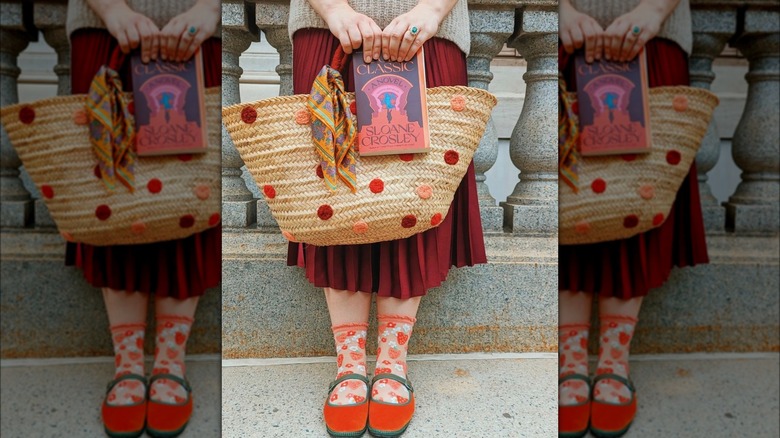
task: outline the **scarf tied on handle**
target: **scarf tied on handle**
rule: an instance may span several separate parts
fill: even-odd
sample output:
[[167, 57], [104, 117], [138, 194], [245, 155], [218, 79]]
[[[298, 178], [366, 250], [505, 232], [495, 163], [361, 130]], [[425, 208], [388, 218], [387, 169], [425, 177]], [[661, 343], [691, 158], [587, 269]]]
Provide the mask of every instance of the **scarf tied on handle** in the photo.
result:
[[578, 147], [579, 125], [577, 111], [575, 107], [574, 95], [567, 93], [564, 82], [559, 80], [559, 132], [558, 136], [559, 156], [559, 177], [576, 193], [578, 193], [578, 168], [580, 157]]
[[136, 127], [134, 118], [129, 109], [130, 97], [125, 95], [122, 90], [122, 83], [116, 70], [104, 65], [98, 71], [89, 88], [86, 110], [89, 121], [90, 141], [98, 161], [98, 167], [101, 180], [109, 191], [115, 190], [117, 181], [133, 193], [135, 185], [134, 168], [136, 160], [134, 141]]
[[340, 72], [325, 64], [318, 74], [313, 84], [307, 103], [312, 119], [311, 125], [312, 137], [316, 149], [321, 159], [320, 164], [326, 185], [331, 191], [335, 190], [340, 179], [352, 192], [356, 193], [356, 164], [357, 154], [355, 146], [356, 138], [356, 128], [355, 123], [349, 114], [349, 107], [343, 79]]

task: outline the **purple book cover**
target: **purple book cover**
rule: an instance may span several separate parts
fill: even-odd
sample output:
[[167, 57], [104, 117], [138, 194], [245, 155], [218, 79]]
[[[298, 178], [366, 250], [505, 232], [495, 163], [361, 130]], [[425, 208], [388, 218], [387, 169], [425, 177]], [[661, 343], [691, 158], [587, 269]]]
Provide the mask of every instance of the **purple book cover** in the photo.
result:
[[134, 106], [137, 131], [136, 136], [136, 149], [139, 156], [190, 153], [204, 153], [207, 149], [202, 55], [199, 49], [191, 59], [182, 63], [164, 61], [159, 58], [146, 64], [142, 63], [138, 52], [134, 53], [131, 60]]
[[580, 124], [579, 148], [583, 156], [650, 152], [651, 142], [649, 121], [648, 92], [645, 51], [643, 51], [632, 61], [622, 63], [607, 61], [603, 59], [589, 64], [584, 59], [584, 55], [581, 51], [576, 54], [575, 59], [578, 105]]
[[422, 49], [409, 62], [395, 62], [379, 60], [366, 64], [363, 59], [362, 51], [353, 52], [352, 66], [354, 75], [358, 132], [358, 149], [361, 156], [427, 152], [430, 150], [429, 139], [427, 105], [425, 89], [425, 71], [423, 53]]

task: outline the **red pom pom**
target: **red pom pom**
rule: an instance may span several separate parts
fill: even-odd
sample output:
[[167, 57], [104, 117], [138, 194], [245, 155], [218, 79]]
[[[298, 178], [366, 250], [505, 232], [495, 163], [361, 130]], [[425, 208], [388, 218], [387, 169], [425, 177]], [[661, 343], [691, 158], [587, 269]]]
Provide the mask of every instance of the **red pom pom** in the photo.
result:
[[135, 108], [134, 103], [132, 100], [130, 103], [129, 101], [128, 108], [127, 106], [128, 111], [131, 115], [135, 115]]
[[95, 165], [93, 172], [95, 177], [99, 179], [101, 178], [101, 174], [100, 167], [99, 165]]
[[444, 159], [446, 163], [450, 165], [454, 165], [458, 163], [459, 159], [459, 155], [456, 151], [452, 150], [448, 150], [444, 155]]
[[665, 217], [663, 213], [657, 213], [653, 218], [652, 223], [654, 226], [658, 226], [662, 224], [664, 221]]
[[180, 220], [179, 224], [181, 228], [188, 228], [193, 226], [195, 222], [195, 219], [193, 215], [189, 214], [188, 214], [181, 217]]
[[192, 154], [180, 154], [176, 157], [180, 160], [184, 162], [190, 161], [192, 158]]
[[433, 226], [437, 226], [442, 220], [442, 215], [441, 213], [437, 213], [433, 215], [431, 219], [431, 225]]
[[318, 217], [322, 220], [327, 220], [331, 218], [333, 214], [333, 208], [326, 204], [319, 206], [317, 213]]
[[271, 199], [275, 198], [276, 193], [274, 187], [271, 185], [264, 185], [263, 187], [263, 191], [266, 197], [270, 198]]
[[22, 123], [27, 124], [31, 124], [34, 120], [36, 115], [35, 110], [29, 106], [25, 106], [20, 109], [19, 114], [19, 119]]
[[413, 160], [414, 156], [413, 154], [399, 154], [399, 158], [403, 161], [408, 162]]
[[147, 184], [147, 188], [149, 192], [154, 194], [159, 193], [162, 189], [162, 183], [159, 179], [155, 178], [152, 178]]
[[594, 193], [602, 193], [605, 191], [606, 187], [606, 183], [603, 179], [599, 178], [597, 178], [592, 182], [591, 187]]
[[351, 113], [355, 115], [357, 114], [356, 103], [357, 102], [353, 101], [350, 104], [350, 109]]
[[242, 121], [243, 121], [248, 124], [254, 123], [255, 122], [257, 117], [257, 113], [255, 109], [251, 106], [247, 106], [242, 109], [241, 114]]
[[372, 193], [380, 193], [382, 192], [384, 188], [384, 184], [382, 180], [378, 178], [377, 178], [375, 179], [374, 179], [370, 182], [369, 187]]
[[672, 150], [667, 153], [666, 157], [666, 161], [671, 165], [678, 165], [681, 160], [681, 153], [675, 150]]
[[104, 205], [99, 205], [96, 209], [95, 214], [98, 219], [102, 221], [106, 220], [110, 217], [112, 212], [111, 211], [110, 207], [108, 205], [102, 204]]
[[413, 215], [407, 215], [403, 217], [401, 225], [405, 228], [410, 228], [415, 226], [417, 221], [416, 217]]
[[322, 166], [318, 164], [315, 169], [316, 174], [319, 178], [324, 179], [324, 176], [323, 171], [321, 167]]
[[42, 185], [40, 189], [41, 189], [41, 193], [45, 198], [50, 199], [54, 197], [54, 192], [51, 186], [47, 185]]
[[633, 228], [637, 226], [639, 222], [639, 220], [638, 216], [631, 214], [633, 215], [629, 215], [624, 218], [624, 227], [627, 228]]
[[637, 154], [625, 154], [621, 155], [621, 157], [623, 160], [628, 162], [633, 161], [637, 158]]
[[572, 112], [576, 115], [579, 115], [579, 105], [577, 101], [576, 101], [572, 103], [571, 108]]
[[208, 224], [211, 226], [215, 226], [220, 223], [221, 217], [219, 213], [214, 213], [209, 217]]

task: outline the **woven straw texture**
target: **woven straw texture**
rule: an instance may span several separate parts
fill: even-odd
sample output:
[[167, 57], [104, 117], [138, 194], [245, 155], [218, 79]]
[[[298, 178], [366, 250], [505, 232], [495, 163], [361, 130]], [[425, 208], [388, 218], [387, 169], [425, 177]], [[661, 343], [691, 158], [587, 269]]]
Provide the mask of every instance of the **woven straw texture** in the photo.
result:
[[706, 90], [682, 86], [652, 88], [649, 90], [650, 126], [652, 137], [652, 152], [645, 154], [597, 157], [581, 157], [578, 170], [579, 180], [579, 193], [575, 193], [571, 188], [559, 179], [559, 244], [586, 244], [627, 238], [659, 226], [666, 220], [679, 188], [687, 174], [705, 134], [714, 109], [718, 103], [718, 97]]
[[[431, 151], [425, 154], [360, 157], [357, 163], [357, 192], [353, 193], [343, 185], [331, 192], [317, 173], [319, 158], [313, 145], [305, 95], [286, 96], [230, 106], [223, 109], [223, 122], [247, 167], [261, 190], [285, 237], [291, 240], [321, 246], [370, 243], [405, 238], [438, 225], [447, 213], [455, 191], [464, 175], [482, 136], [496, 99], [493, 95], [483, 90], [461, 86], [432, 88], [427, 90]], [[351, 104], [355, 96], [351, 92], [348, 98]]]
[[220, 222], [221, 131], [220, 124], [221, 91], [216, 87], [207, 89], [205, 97], [208, 132], [208, 150], [206, 154], [154, 157], [139, 157], [135, 171], [136, 184], [134, 194], [121, 185], [113, 192], [109, 192], [94, 172], [97, 162], [89, 140], [89, 131], [84, 111], [86, 95], [61, 96], [2, 108], [0, 116], [11, 141], [32, 180], [38, 188], [63, 238], [70, 241], [99, 245], [139, 244], [182, 238], [214, 226]]

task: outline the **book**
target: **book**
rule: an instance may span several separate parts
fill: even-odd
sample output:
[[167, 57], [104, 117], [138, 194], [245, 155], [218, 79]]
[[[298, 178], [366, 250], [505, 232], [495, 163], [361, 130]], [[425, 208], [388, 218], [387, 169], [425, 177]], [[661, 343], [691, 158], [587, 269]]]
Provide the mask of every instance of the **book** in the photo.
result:
[[187, 62], [171, 62], [160, 59], [144, 64], [138, 51], [132, 54], [131, 61], [134, 108], [136, 123], [136, 151], [139, 156], [191, 153], [204, 153], [207, 149], [207, 138], [205, 118], [204, 85], [202, 55], [199, 49]]
[[640, 153], [651, 152], [651, 138], [649, 120], [646, 56], [644, 50], [630, 62], [612, 62], [604, 59], [590, 63], [586, 62], [582, 50], [575, 55], [576, 82], [580, 124], [579, 149], [582, 156]]
[[357, 137], [358, 151], [361, 156], [366, 156], [428, 152], [430, 148], [427, 105], [425, 89], [425, 71], [423, 53], [422, 49], [409, 62], [396, 62], [380, 60], [364, 63], [362, 51], [353, 52], [352, 66], [355, 85], [356, 112], [358, 133]]

